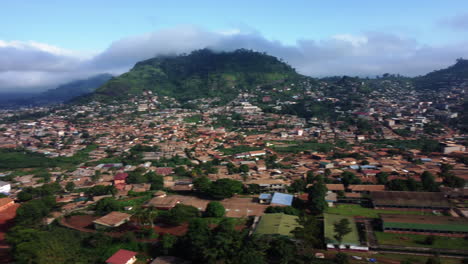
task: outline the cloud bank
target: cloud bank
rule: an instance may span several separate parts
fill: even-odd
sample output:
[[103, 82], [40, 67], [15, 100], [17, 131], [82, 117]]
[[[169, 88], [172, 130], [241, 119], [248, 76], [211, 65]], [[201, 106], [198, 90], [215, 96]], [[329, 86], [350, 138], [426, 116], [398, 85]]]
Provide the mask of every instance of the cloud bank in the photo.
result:
[[232, 29], [221, 32], [213, 32], [190, 26], [183, 26], [125, 38], [115, 41], [104, 51], [90, 58], [48, 44], [33, 42], [12, 42], [0, 41], [0, 58], [7, 58], [0, 60], [0, 91], [42, 89], [49, 88], [63, 82], [105, 72], [119, 74], [129, 70], [136, 62], [159, 55], [187, 53], [195, 49], [208, 48], [219, 51], [228, 51], [243, 48], [264, 52], [278, 57], [290, 64], [300, 73], [316, 77], [336, 75], [373, 76], [385, 73], [397, 73], [409, 76], [421, 75], [434, 70], [446, 67], [454, 63], [456, 58], [468, 56], [468, 41], [440, 46], [425, 45], [412, 38], [379, 32], [365, 32], [359, 35], [342, 34], [319, 40], [311, 39], [300, 39], [293, 45], [287, 45], [279, 41], [266, 39], [261, 33], [253, 31], [246, 32], [236, 29]]

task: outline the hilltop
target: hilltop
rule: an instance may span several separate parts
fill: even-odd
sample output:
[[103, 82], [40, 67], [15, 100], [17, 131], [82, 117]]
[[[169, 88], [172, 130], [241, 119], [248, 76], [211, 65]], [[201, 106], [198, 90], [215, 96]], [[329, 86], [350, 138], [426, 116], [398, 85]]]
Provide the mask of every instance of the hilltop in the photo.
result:
[[440, 90], [446, 88], [454, 88], [459, 87], [464, 84], [468, 84], [468, 60], [464, 59], [457, 59], [455, 64], [447, 68], [439, 70], [434, 71], [425, 75], [421, 77], [415, 78], [415, 88], [422, 90]]
[[262, 53], [242, 49], [231, 52], [215, 52], [208, 49], [203, 49], [187, 54], [176, 56], [162, 56], [139, 62], [128, 72], [111, 80], [95, 91], [91, 98], [102, 101], [127, 99], [132, 96], [139, 95], [146, 91], [150, 91], [158, 95], [172, 97], [182, 102], [200, 98], [207, 98], [220, 97], [225, 102], [234, 98], [242, 91], [250, 91], [261, 86], [282, 83], [302, 77], [290, 66], [276, 58]]

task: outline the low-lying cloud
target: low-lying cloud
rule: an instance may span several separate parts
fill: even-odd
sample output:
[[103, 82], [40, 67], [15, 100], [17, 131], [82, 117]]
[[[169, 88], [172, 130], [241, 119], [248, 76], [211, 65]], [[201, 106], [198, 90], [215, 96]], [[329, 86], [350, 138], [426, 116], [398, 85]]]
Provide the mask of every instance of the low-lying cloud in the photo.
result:
[[63, 82], [105, 72], [119, 74], [129, 70], [136, 62], [159, 55], [188, 53], [194, 49], [209, 48], [218, 51], [228, 51], [243, 48], [264, 52], [278, 57], [290, 64], [300, 73], [316, 77], [336, 75], [367, 76], [374, 76], [386, 73], [392, 73], [413, 76], [424, 74], [430, 71], [446, 67], [454, 63], [456, 58], [468, 56], [468, 41], [438, 46], [425, 45], [414, 39], [381, 32], [366, 32], [359, 35], [342, 34], [333, 36], [327, 39], [317, 40], [305, 38], [297, 41], [294, 45], [287, 45], [279, 41], [267, 39], [258, 32], [245, 32], [235, 29], [218, 32], [209, 31], [189, 26], [168, 29], [136, 36], [131, 36], [114, 42], [104, 51], [91, 58], [84, 58], [76, 53], [45, 44], [33, 42], [10, 42], [0, 41], [0, 58], [7, 58], [0, 60], [0, 91], [50, 88]]

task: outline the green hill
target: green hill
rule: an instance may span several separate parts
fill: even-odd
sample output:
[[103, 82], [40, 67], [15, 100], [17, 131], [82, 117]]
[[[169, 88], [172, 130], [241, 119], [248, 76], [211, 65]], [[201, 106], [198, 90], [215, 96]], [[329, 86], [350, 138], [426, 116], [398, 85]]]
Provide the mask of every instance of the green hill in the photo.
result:
[[425, 90], [437, 90], [454, 87], [458, 87], [464, 83], [468, 83], [468, 60], [462, 59], [457, 59], [457, 62], [453, 65], [445, 69], [434, 71], [425, 75], [421, 77], [415, 78], [415, 85], [416, 89]]
[[112, 75], [108, 74], [99, 74], [86, 79], [74, 81], [61, 85], [56, 88], [48, 90], [42, 93], [34, 99], [38, 100], [42, 100], [52, 102], [64, 102], [72, 99], [75, 97], [94, 92], [98, 88], [112, 78]]
[[292, 67], [272, 56], [242, 49], [231, 52], [216, 52], [206, 49], [194, 51], [188, 55], [172, 56], [162, 56], [139, 62], [128, 72], [111, 80], [96, 90], [91, 98], [103, 101], [114, 100], [122, 100], [140, 94], [144, 91], [151, 91], [158, 95], [173, 97], [181, 102], [199, 98], [206, 98], [219, 97], [225, 102], [236, 97], [240, 91], [251, 91], [264, 85], [277, 84], [287, 81], [298, 79], [301, 75], [297, 74]]
[[12, 96], [0, 99], [0, 107], [9, 107], [32, 106], [50, 105], [52, 104], [63, 103], [88, 94], [93, 93], [96, 89], [104, 84], [113, 77], [109, 74], [99, 74], [85, 79], [72, 81], [58, 86], [52, 89], [47, 90], [41, 93], [35, 94], [29, 94], [12, 97], [16, 94]]

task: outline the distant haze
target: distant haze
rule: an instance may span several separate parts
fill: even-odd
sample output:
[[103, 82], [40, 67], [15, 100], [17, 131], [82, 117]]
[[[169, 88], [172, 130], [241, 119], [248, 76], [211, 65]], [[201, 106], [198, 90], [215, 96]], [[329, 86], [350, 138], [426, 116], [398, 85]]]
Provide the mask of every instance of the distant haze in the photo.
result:
[[[315, 77], [338, 75], [363, 76], [373, 76], [389, 73], [411, 76], [421, 75], [453, 64], [458, 57], [468, 57], [468, 41], [441, 45], [420, 43], [416, 39], [383, 32], [367, 32], [357, 35], [348, 34], [334, 35], [324, 39], [301, 39], [292, 44], [285, 44], [280, 41], [267, 39], [259, 32], [248, 30], [233, 30], [222, 32], [211, 31], [192, 26], [185, 26], [166, 29], [144, 34], [131, 36], [112, 42], [108, 48], [96, 54], [85, 55], [43, 43], [18, 41], [0, 41], [0, 92], [36, 91], [49, 89], [59, 84], [104, 72], [118, 74], [128, 71], [136, 62], [159, 55], [187, 53], [193, 50], [207, 47], [219, 51], [228, 51], [244, 48], [267, 53], [283, 60], [291, 65], [300, 73]], [[462, 17], [457, 20], [442, 21], [441, 23], [462, 27]]]

